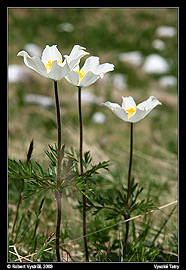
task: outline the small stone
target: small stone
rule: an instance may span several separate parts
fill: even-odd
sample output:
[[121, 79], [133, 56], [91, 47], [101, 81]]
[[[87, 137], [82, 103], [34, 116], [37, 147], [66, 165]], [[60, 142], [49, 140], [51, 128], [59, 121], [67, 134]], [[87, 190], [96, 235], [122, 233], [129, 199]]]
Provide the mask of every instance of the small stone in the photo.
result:
[[39, 105], [37, 106], [46, 107], [53, 107], [55, 106], [53, 98], [47, 96], [34, 94], [26, 94], [24, 97], [24, 101], [30, 104]]
[[168, 72], [170, 68], [168, 62], [161, 56], [157, 54], [152, 54], [148, 56], [147, 56], [142, 67], [145, 72], [150, 73], [162, 74]]
[[154, 40], [153, 39], [152, 46], [152, 47], [160, 51], [164, 50], [165, 48], [165, 44], [162, 40], [158, 39]]
[[172, 26], [161, 26], [157, 28], [155, 33], [157, 33], [155, 34], [159, 37], [166, 37], [170, 38], [175, 36], [177, 32], [176, 28]]
[[67, 22], [63, 22], [63, 23], [57, 25], [57, 31], [62, 32], [71, 32], [75, 29], [74, 28], [73, 24]]
[[177, 84], [177, 78], [175, 76], [169, 75], [171, 76], [162, 76], [159, 80], [160, 85], [166, 87], [175, 87]]
[[141, 66], [143, 59], [142, 55], [140, 51], [131, 51], [133, 52], [120, 53], [119, 55], [119, 59], [120, 61], [130, 63], [132, 65], [137, 67]]
[[29, 70], [24, 66], [15, 64], [13, 64], [8, 66], [8, 81], [11, 83], [25, 82], [28, 78], [30, 74]]
[[106, 121], [106, 117], [104, 113], [100, 112], [97, 112], [93, 114], [92, 119], [93, 122], [98, 124], [102, 124]]
[[126, 83], [127, 79], [126, 78], [127, 76], [123, 74], [117, 73], [116, 73], [112, 75], [112, 83], [115, 88], [119, 90], [124, 90], [127, 86], [127, 81]]

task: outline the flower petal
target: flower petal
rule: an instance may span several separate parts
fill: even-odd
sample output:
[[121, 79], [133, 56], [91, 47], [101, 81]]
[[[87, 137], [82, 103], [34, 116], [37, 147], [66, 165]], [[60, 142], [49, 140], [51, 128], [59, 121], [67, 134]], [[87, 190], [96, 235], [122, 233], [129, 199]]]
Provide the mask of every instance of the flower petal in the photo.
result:
[[132, 107], [136, 106], [136, 104], [134, 100], [131, 96], [127, 97], [122, 97], [123, 101], [122, 104], [122, 108], [125, 110]]
[[53, 45], [53, 46], [46, 45], [45, 49], [43, 51], [41, 59], [45, 66], [47, 65], [48, 61], [52, 61], [56, 60], [58, 61], [62, 61], [62, 56], [58, 49], [57, 50], [57, 45]]
[[125, 121], [129, 121], [126, 111], [118, 104], [116, 103], [112, 103], [108, 101], [107, 102], [100, 104], [107, 107], [117, 116], [121, 119]]
[[56, 81], [60, 80], [66, 76], [70, 71], [70, 68], [66, 60], [65, 58], [65, 60], [60, 66], [57, 62], [57, 60], [53, 61], [52, 65], [51, 70], [48, 74], [48, 78], [49, 78]]
[[87, 71], [91, 71], [95, 74], [100, 76], [102, 78], [106, 72], [112, 71], [114, 69], [114, 65], [113, 64], [105, 63], [100, 65], [99, 62], [99, 57], [94, 56], [90, 56], [92, 57], [87, 58], [83, 67], [82, 66], [82, 70]]
[[69, 56], [68, 55], [64, 55], [64, 56], [67, 60], [69, 67], [72, 69], [77, 65], [79, 64], [81, 58], [86, 55], [90, 53], [83, 51], [87, 48], [83, 47], [82, 47], [78, 45], [74, 45], [74, 46]]
[[98, 67], [97, 72], [98, 74], [99, 72], [101, 79], [104, 75], [104, 74], [110, 71], [113, 71], [114, 69], [114, 65], [109, 63], [106, 63], [102, 64]]
[[79, 80], [79, 76], [78, 72], [77, 72], [73, 70], [66, 76], [65, 75], [65, 79], [70, 83], [76, 86], [78, 86]]
[[100, 76], [93, 73], [94, 72], [88, 71], [83, 77], [81, 81], [80, 82], [79, 86], [82, 87], [87, 87], [89, 86], [98, 80]]
[[129, 122], [134, 123], [135, 123], [143, 119], [148, 113], [148, 112], [137, 109], [139, 108], [137, 106], [135, 114], [131, 116], [128, 120]]
[[131, 117], [129, 120], [131, 121], [129, 122], [135, 123], [141, 120], [147, 115], [151, 112], [150, 111], [158, 105], [162, 105], [162, 103], [153, 96], [150, 96], [147, 100], [139, 104], [136, 109], [136, 113], [132, 116]]
[[98, 75], [100, 73], [97, 73], [97, 70], [99, 66], [99, 57], [94, 56], [90, 56], [92, 57], [87, 58], [82, 68], [82, 70], [84, 70], [86, 72], [91, 71], [96, 74]]
[[162, 105], [162, 103], [153, 96], [150, 96], [147, 100], [139, 104], [138, 107], [140, 110], [144, 110], [148, 111], [146, 110], [151, 110], [158, 105]]
[[39, 57], [30, 57], [27, 52], [23, 51], [21, 51], [16, 55], [18, 56], [22, 56], [24, 58], [24, 62], [26, 66], [32, 69], [44, 77], [48, 77], [47, 75], [47, 71], [45, 66]]

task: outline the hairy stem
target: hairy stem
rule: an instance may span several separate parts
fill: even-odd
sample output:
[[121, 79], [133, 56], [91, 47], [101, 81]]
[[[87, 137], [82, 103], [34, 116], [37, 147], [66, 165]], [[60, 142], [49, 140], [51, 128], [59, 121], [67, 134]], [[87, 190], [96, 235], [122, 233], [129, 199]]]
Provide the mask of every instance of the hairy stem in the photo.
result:
[[57, 163], [57, 185], [60, 185], [61, 181], [61, 125], [60, 108], [58, 94], [57, 81], [54, 81], [55, 98], [56, 105], [57, 119], [58, 135], [57, 140], [58, 144], [57, 151], [57, 158], [58, 156]]
[[60, 257], [59, 244], [60, 232], [61, 216], [61, 203], [62, 193], [59, 191], [55, 191], [55, 196], [57, 203], [57, 217], [56, 232], [56, 253], [57, 261], [59, 262], [61, 261]]
[[126, 204], [126, 208], [129, 208], [130, 200], [129, 202], [130, 196], [130, 190], [131, 174], [132, 165], [133, 151], [133, 123], [131, 123], [130, 130], [130, 158], [129, 163], [128, 178], [128, 186], [127, 195]]
[[[129, 209], [130, 207], [130, 192], [131, 176], [132, 163], [133, 153], [133, 123], [131, 123], [130, 126], [130, 158], [129, 162], [128, 177], [128, 185], [127, 194], [126, 205], [126, 209]], [[126, 229], [124, 242], [123, 251], [123, 257], [126, 250], [126, 245], [128, 240], [129, 228], [129, 222], [124, 223], [126, 224]], [[131, 217], [128, 214], [124, 216], [124, 218], [125, 220]]]
[[[57, 186], [60, 186], [61, 180], [62, 182], [61, 175], [61, 125], [60, 108], [58, 94], [57, 81], [54, 81], [55, 100], [56, 104], [57, 120], [58, 133], [57, 140], [58, 145], [57, 150]], [[56, 252], [57, 260], [58, 262], [62, 261], [60, 260], [59, 243], [60, 233], [61, 215], [61, 207], [62, 191], [55, 190], [55, 196], [57, 204], [57, 215], [56, 234]]]
[[[82, 117], [81, 100], [81, 87], [78, 87], [78, 101], [79, 117], [79, 121], [80, 139], [80, 170], [81, 176], [83, 173], [83, 156], [82, 158], [83, 152], [83, 132]], [[82, 195], [83, 205], [83, 231], [85, 255], [86, 261], [89, 261], [88, 250], [86, 235], [86, 196], [84, 195]]]

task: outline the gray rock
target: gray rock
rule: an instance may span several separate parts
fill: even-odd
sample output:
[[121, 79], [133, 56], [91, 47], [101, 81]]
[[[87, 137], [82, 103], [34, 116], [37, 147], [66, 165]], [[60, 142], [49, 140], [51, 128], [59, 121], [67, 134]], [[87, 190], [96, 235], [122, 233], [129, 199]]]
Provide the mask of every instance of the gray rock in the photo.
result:
[[168, 72], [170, 68], [168, 62], [161, 56], [157, 54], [149, 54], [151, 55], [147, 56], [144, 62], [142, 67], [145, 72], [149, 73], [162, 74]]
[[24, 97], [24, 101], [30, 104], [39, 105], [37, 106], [46, 107], [54, 107], [55, 105], [53, 98], [47, 96], [34, 94], [26, 94]]

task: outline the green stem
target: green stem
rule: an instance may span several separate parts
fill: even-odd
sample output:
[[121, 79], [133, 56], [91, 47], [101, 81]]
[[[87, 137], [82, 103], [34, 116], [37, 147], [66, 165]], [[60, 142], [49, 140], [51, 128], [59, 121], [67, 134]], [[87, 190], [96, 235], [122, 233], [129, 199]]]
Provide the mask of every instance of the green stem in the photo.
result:
[[[57, 186], [60, 186], [62, 180], [61, 177], [61, 123], [60, 112], [60, 108], [58, 94], [57, 81], [54, 81], [55, 100], [56, 104], [57, 119], [58, 135], [57, 140], [58, 144], [57, 153]], [[60, 260], [59, 243], [60, 233], [61, 215], [61, 207], [62, 191], [55, 190], [55, 196], [57, 204], [57, 215], [56, 234], [56, 252], [57, 260], [58, 262], [62, 261]]]
[[126, 204], [126, 208], [129, 208], [130, 193], [130, 189], [131, 175], [132, 164], [133, 152], [133, 123], [131, 123], [130, 130], [130, 158], [129, 163], [128, 178], [128, 184], [127, 195]]
[[[133, 123], [131, 123], [130, 128], [130, 158], [129, 162], [128, 177], [128, 185], [127, 194], [126, 205], [126, 209], [129, 209], [130, 207], [130, 193], [131, 177], [132, 162], [133, 156]], [[126, 250], [126, 247], [128, 239], [129, 231], [129, 222], [124, 223], [126, 224], [126, 229], [124, 242], [123, 251], [123, 257]], [[124, 215], [124, 219], [126, 220], [126, 219], [130, 218], [130, 214], [126, 214], [128, 215]]]
[[80, 172], [82, 176], [83, 173], [83, 159], [82, 157], [83, 153], [82, 155], [83, 151], [83, 131], [82, 116], [81, 100], [81, 87], [78, 87], [78, 101], [79, 117], [79, 123], [80, 139], [80, 145], [79, 147], [80, 151], [79, 149], [80, 157]]
[[60, 112], [60, 108], [58, 94], [57, 81], [54, 81], [55, 98], [56, 104], [57, 120], [58, 131], [58, 135], [57, 142], [58, 140], [57, 155], [58, 158], [57, 163], [57, 185], [60, 185], [61, 181], [61, 125]]
[[[82, 117], [81, 100], [81, 87], [78, 87], [78, 101], [79, 117], [79, 121], [80, 139], [80, 170], [81, 176], [83, 173], [83, 157], [82, 159], [83, 151], [83, 132]], [[87, 262], [89, 261], [88, 250], [86, 235], [86, 196], [84, 195], [82, 195], [83, 205], [83, 237], [84, 241], [85, 257]]]
[[60, 257], [59, 244], [60, 232], [61, 216], [61, 203], [62, 193], [59, 191], [55, 191], [55, 196], [57, 203], [57, 217], [56, 232], [56, 253], [57, 261], [59, 262], [61, 261]]
[[20, 205], [22, 201], [24, 189], [24, 179], [21, 179], [22, 184], [21, 191], [19, 197], [19, 201], [18, 199], [16, 214], [13, 225], [12, 230], [12, 234], [14, 231], [15, 225], [18, 217], [19, 209]]

